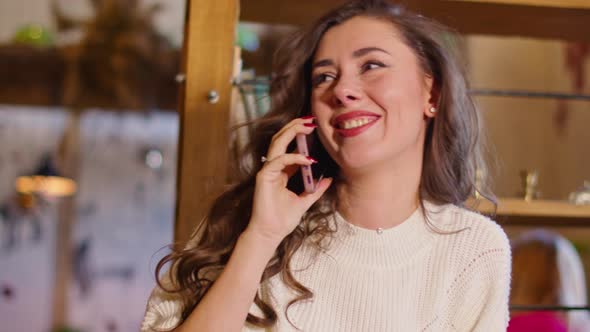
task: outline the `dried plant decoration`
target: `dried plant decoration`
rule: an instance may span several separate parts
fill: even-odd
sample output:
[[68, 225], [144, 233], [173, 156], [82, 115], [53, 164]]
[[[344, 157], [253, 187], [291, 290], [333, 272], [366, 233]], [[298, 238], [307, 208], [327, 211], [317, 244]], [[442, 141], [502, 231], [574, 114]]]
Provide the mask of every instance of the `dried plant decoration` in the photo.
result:
[[82, 40], [77, 44], [63, 48], [63, 54], [66, 60], [68, 70], [64, 84], [64, 103], [75, 108], [82, 108], [87, 105], [100, 105], [103, 100], [122, 108], [135, 109], [148, 109], [155, 105], [154, 99], [158, 91], [157, 83], [168, 80], [173, 81], [178, 59], [169, 41], [155, 29], [153, 22], [155, 16], [162, 8], [162, 4], [155, 4], [145, 8], [141, 7], [138, 0], [90, 0], [95, 14], [90, 20], [80, 20], [66, 16], [56, 0], [52, 0], [52, 8], [59, 32], [77, 29], [82, 31]]
[[[590, 44], [582, 42], [568, 42], [564, 44], [564, 64], [567, 71], [569, 72], [572, 84], [572, 91], [577, 94], [582, 94], [586, 86], [585, 71], [587, 59], [590, 57]], [[559, 136], [563, 136], [565, 132], [570, 114], [567, 100], [558, 100], [557, 105], [557, 109], [553, 117], [554, 125]]]

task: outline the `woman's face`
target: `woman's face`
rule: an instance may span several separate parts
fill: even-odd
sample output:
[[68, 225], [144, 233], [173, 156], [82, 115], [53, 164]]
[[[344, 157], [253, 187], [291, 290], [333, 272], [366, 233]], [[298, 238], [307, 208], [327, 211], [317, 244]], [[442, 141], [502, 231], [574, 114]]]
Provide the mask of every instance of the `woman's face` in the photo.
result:
[[361, 16], [353, 18], [327, 31], [322, 38], [313, 61], [311, 106], [319, 128], [319, 136], [322, 143], [331, 156], [344, 171], [383, 165], [396, 167], [401, 162], [417, 161], [410, 156], [421, 156], [427, 117], [432, 117], [430, 91], [433, 81], [423, 73], [413, 52], [402, 40], [396, 28], [390, 22]]

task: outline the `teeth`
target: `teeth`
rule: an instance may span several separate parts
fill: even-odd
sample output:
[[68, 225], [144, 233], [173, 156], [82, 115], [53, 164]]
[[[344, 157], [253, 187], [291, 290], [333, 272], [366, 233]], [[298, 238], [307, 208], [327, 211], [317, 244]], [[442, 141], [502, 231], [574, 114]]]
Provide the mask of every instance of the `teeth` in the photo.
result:
[[351, 129], [359, 127], [365, 125], [373, 120], [369, 118], [361, 118], [359, 119], [354, 119], [346, 121], [342, 123], [339, 124], [340, 128], [345, 129]]

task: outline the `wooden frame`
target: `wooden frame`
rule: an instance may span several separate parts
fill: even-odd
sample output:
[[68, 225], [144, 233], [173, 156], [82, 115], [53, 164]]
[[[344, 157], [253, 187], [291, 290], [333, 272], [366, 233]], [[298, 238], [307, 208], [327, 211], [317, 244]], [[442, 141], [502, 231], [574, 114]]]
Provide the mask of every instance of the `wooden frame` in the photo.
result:
[[[186, 240], [197, 223], [204, 215], [212, 197], [226, 180], [229, 114], [230, 110], [230, 83], [233, 61], [234, 32], [238, 19], [239, 0], [190, 0], [187, 14], [187, 29], [185, 37], [185, 58], [186, 80], [180, 114], [181, 130], [179, 142], [177, 208], [175, 239], [179, 241]], [[401, 0], [409, 8], [436, 19], [466, 34], [486, 34], [586, 41], [590, 41], [590, 7], [585, 0], [445, 0]], [[306, 24], [330, 8], [338, 5], [345, 0], [242, 0], [241, 19], [245, 21], [290, 24]], [[209, 104], [206, 97], [209, 90], [219, 91], [220, 99], [217, 104]]]
[[[177, 200], [175, 234], [175, 240], [182, 242], [188, 239], [194, 227], [203, 217], [213, 197], [225, 185], [226, 176], [229, 114], [231, 95], [231, 84], [233, 68], [235, 31], [238, 20], [239, 3], [235, 0], [189, 0], [187, 8], [187, 17], [183, 63], [186, 75], [182, 95], [183, 100], [179, 110], [180, 126], [177, 183]], [[211, 91], [215, 91], [219, 96], [216, 102], [209, 101], [208, 96]]]

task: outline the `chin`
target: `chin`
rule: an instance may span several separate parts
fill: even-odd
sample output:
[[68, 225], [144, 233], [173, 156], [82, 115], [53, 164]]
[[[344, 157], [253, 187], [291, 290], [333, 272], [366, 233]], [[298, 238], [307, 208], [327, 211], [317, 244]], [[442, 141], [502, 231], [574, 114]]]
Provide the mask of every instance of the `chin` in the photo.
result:
[[369, 158], [366, 153], [362, 153], [364, 154], [353, 156], [342, 156], [338, 159], [338, 163], [341, 169], [345, 171], [352, 171], [354, 172], [366, 169], [378, 162], [375, 158]]

